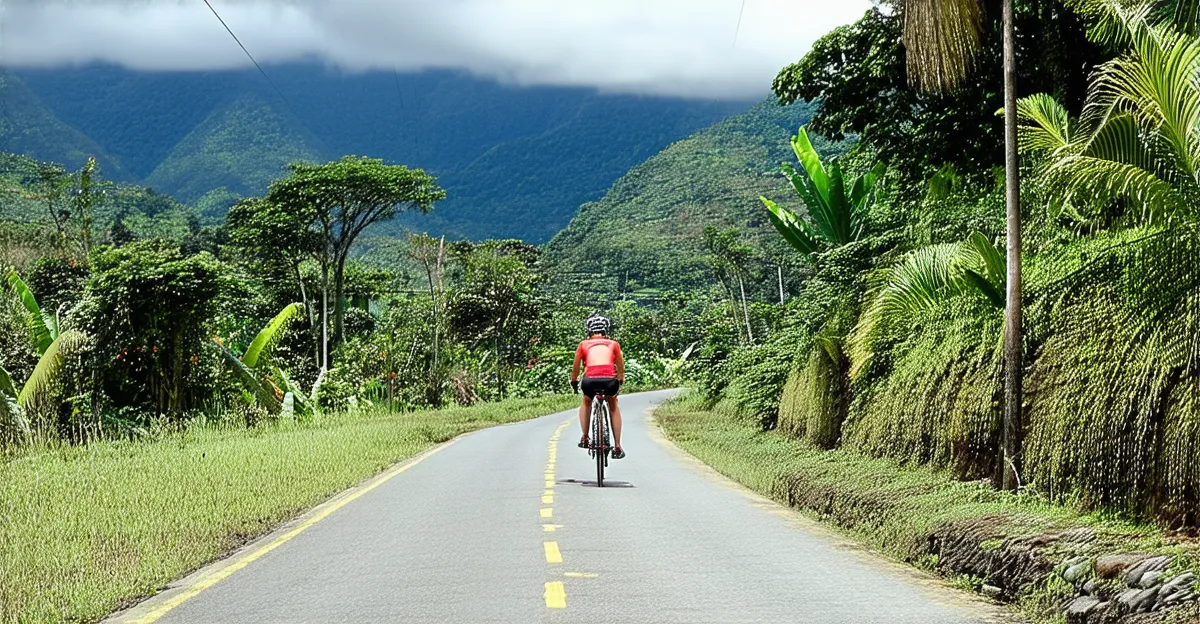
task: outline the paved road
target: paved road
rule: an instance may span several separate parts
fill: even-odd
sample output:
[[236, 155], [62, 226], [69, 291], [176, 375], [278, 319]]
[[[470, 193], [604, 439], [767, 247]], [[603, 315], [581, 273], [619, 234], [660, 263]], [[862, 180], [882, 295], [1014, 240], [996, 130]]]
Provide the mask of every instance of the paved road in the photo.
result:
[[[570, 413], [473, 433], [377, 486], [164, 614], [158, 622], [286, 623], [319, 622], [647, 622], [949, 623], [995, 621], [1001, 612], [899, 566], [866, 554], [796, 515], [732, 485], [662, 441], [644, 414], [668, 393], [625, 396], [627, 459], [611, 463], [609, 478], [626, 486], [601, 489], [579, 483], [594, 478], [594, 464], [575, 445], [579, 429]], [[124, 616], [139, 616], [170, 598], [170, 593]]]

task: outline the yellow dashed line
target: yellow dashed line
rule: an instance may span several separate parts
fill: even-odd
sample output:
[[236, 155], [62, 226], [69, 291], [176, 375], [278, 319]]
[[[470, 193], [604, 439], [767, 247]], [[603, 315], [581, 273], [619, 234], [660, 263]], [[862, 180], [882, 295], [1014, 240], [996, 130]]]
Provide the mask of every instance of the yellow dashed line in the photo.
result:
[[554, 499], [553, 495], [543, 495], [542, 498], [542, 503], [547, 505], [553, 503]]
[[596, 578], [600, 575], [592, 573], [566, 572], [568, 573], [564, 573], [564, 577], [579, 578]]
[[542, 518], [551, 518], [553, 514], [553, 508], [543, 508], [539, 511]]
[[544, 532], [554, 532], [558, 529], [563, 527], [563, 525], [551, 524], [542, 524]]
[[547, 607], [550, 608], [562, 609], [566, 608], [566, 595], [564, 586], [562, 582], [547, 582], [545, 585], [544, 599]]
[[546, 561], [549, 563], [562, 563], [562, 556], [558, 546], [557, 542], [544, 542], [544, 548]]

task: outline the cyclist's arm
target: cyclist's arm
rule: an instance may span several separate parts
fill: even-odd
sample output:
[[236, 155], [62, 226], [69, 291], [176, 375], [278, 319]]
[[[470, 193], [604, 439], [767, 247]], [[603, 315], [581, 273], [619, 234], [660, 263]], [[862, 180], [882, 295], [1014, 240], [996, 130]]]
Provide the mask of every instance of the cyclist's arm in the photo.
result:
[[617, 379], [623, 384], [625, 380], [625, 371], [623, 355], [619, 343], [614, 343], [614, 356]]
[[570, 375], [570, 381], [573, 383], [578, 381], [583, 355], [582, 342], [576, 352]]

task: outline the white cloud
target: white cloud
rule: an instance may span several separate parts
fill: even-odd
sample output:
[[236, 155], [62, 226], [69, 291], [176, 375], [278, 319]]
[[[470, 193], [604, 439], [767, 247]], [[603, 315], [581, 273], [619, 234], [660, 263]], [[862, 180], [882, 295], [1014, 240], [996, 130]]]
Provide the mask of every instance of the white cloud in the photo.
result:
[[[800, 58], [816, 38], [835, 27], [855, 20], [871, 6], [869, 0], [746, 0], [740, 31], [734, 36], [743, 0], [211, 0], [215, 8], [263, 65], [314, 57], [347, 70], [454, 68], [517, 84], [581, 85], [616, 91], [721, 98], [760, 97], [779, 68]], [[243, 68], [250, 63], [201, 0], [0, 0], [0, 64], [11, 66], [51, 66], [103, 61], [141, 70], [190, 70]]]

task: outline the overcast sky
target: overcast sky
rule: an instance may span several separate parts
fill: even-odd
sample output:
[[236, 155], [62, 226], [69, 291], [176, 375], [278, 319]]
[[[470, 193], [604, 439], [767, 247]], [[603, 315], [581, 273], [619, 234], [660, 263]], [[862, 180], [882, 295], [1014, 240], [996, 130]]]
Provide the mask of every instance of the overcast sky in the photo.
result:
[[[269, 73], [269, 64], [314, 58], [347, 70], [457, 68], [510, 83], [596, 86], [601, 90], [719, 98], [757, 97], [765, 93], [778, 69], [799, 59], [817, 37], [839, 25], [857, 20], [870, 6], [869, 0], [746, 0], [739, 31], [740, 0], [211, 0], [218, 12]], [[195, 70], [241, 68], [250, 63], [201, 0], [0, 0], [0, 66], [39, 67], [106, 61], [141, 70]]]

